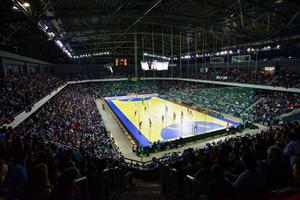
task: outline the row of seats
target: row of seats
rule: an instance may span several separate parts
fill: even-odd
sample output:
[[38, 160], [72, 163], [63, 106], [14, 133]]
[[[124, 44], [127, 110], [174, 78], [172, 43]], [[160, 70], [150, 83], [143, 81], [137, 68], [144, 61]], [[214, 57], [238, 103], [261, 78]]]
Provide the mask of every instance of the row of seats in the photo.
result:
[[[123, 186], [123, 178], [126, 171], [121, 167], [122, 157], [114, 145], [114, 139], [110, 137], [106, 130], [102, 119], [97, 109], [95, 101], [96, 95], [86, 84], [74, 84], [66, 87], [16, 128], [4, 128], [0, 129], [0, 170], [1, 177], [0, 184], [0, 197], [11, 199], [11, 198], [31, 200], [40, 199], [75, 199], [75, 197], [79, 199], [118, 199], [111, 194], [119, 195]], [[87, 182], [83, 177], [87, 177]]]
[[215, 199], [227, 199], [246, 200], [251, 199], [270, 200], [281, 199], [283, 196], [287, 198], [296, 199], [300, 197], [300, 121], [294, 121], [296, 122], [283, 124], [254, 135], [246, 135], [242, 137], [238, 137], [228, 138], [223, 141], [215, 142], [208, 144], [203, 148], [188, 149], [173, 155], [167, 160], [161, 162], [159, 167], [160, 181], [162, 185], [162, 192], [166, 195], [167, 199], [177, 200], [182, 199], [186, 200]]
[[0, 86], [1, 84], [0, 92], [0, 102], [1, 106], [0, 111], [0, 124], [7, 123], [11, 122], [18, 113], [26, 109], [28, 110], [32, 109], [30, 107], [39, 100], [47, 95], [51, 92], [56, 89], [64, 83], [62, 80], [54, 76], [47, 74], [32, 74], [25, 76], [23, 75], [13, 74], [2, 79], [0, 77]]

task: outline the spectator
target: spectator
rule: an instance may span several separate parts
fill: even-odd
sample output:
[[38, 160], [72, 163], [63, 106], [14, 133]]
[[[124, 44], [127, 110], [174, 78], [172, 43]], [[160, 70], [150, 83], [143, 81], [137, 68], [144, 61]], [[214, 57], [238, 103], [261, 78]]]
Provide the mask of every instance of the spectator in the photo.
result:
[[261, 199], [259, 200], [267, 199], [267, 192], [266, 183], [264, 178], [261, 173], [258, 172], [256, 168], [256, 160], [252, 154], [251, 153], [247, 153], [241, 157], [242, 161], [245, 167], [245, 171], [241, 174], [239, 176], [234, 184], [234, 186], [238, 194], [240, 200], [241, 199], [246, 200]]
[[24, 191], [26, 183], [27, 183], [27, 172], [24, 166], [24, 162], [22, 158], [20, 157], [23, 155], [17, 154], [14, 159], [10, 162], [9, 162], [8, 166], [7, 181], [7, 186], [9, 193], [14, 194], [19, 194]]
[[296, 156], [293, 163], [292, 170], [293, 177], [294, 181], [294, 185], [296, 186], [300, 186], [300, 157], [298, 156]]
[[49, 180], [48, 175], [48, 170], [47, 165], [40, 163], [42, 164], [37, 164], [30, 170], [28, 178], [28, 183], [25, 192], [25, 198], [23, 199], [34, 200], [45, 200], [49, 199], [51, 193], [52, 187]]
[[270, 190], [286, 187], [291, 181], [291, 174], [290, 169], [287, 162], [284, 159], [282, 150], [278, 147], [274, 146], [270, 146], [268, 150], [268, 160], [264, 162], [261, 171], [265, 174], [268, 186]]
[[225, 179], [224, 175], [224, 171], [221, 165], [219, 164], [215, 164], [212, 168], [211, 170], [214, 176], [214, 180], [213, 181], [209, 183], [208, 190], [207, 200], [232, 200], [236, 199], [234, 191], [234, 189], [231, 183]]
[[0, 159], [0, 199], [3, 198], [5, 198], [8, 194], [9, 192], [5, 184], [6, 179], [8, 170], [8, 166], [5, 160]]
[[211, 163], [210, 159], [206, 156], [205, 156], [202, 161], [202, 166], [194, 175], [195, 179], [199, 181], [199, 189], [202, 191], [199, 193], [206, 194], [207, 194], [208, 190], [208, 186], [209, 184], [213, 179], [213, 175], [211, 169]]
[[71, 200], [76, 199], [76, 193], [77, 187], [74, 181], [76, 179], [80, 177], [79, 171], [75, 167], [71, 167], [67, 169], [66, 169], [61, 176], [60, 181], [56, 187], [55, 187], [50, 199], [57, 200]]
[[[300, 139], [299, 132], [291, 132], [289, 135], [289, 142], [284, 149], [284, 155], [288, 157], [290, 162], [290, 166], [293, 166], [294, 162], [294, 157], [300, 155]], [[299, 129], [296, 130], [299, 131]]]

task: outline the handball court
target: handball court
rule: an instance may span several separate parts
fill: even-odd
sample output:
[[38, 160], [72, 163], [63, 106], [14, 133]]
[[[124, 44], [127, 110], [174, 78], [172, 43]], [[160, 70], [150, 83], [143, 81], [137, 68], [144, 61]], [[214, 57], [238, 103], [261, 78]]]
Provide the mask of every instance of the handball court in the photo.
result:
[[127, 96], [109, 97], [105, 98], [107, 103], [126, 128], [140, 145], [144, 146], [148, 146], [152, 143], [157, 141], [164, 142], [180, 138], [180, 137], [185, 138], [220, 130], [239, 125], [239, 123], [226, 118], [220, 118], [203, 113], [164, 99], [156, 94], [151, 94], [147, 95], [139, 95]]
[[[189, 143], [176, 149], [172, 149], [158, 152], [155, 153], [149, 157], [140, 157], [135, 154], [132, 150], [132, 145], [128, 138], [124, 133], [120, 126], [115, 124], [118, 124], [112, 113], [109, 109], [107, 104], [103, 104], [103, 100], [97, 98], [96, 102], [99, 112], [104, 122], [106, 128], [110, 133], [112, 137], [114, 137], [116, 144], [119, 148], [123, 156], [136, 160], [150, 161], [154, 156], [158, 158], [170, 153], [175, 152], [182, 151], [188, 147], [193, 148], [200, 148], [204, 147], [205, 143], [210, 142], [216, 142], [220, 140], [224, 140], [226, 138], [241, 136], [247, 134], [255, 134], [263, 130], [267, 130], [267, 127], [258, 124], [260, 129], [250, 130], [245, 130], [241, 133], [236, 133], [235, 135], [225, 136], [217, 136], [210, 138], [206, 140], [197, 140]], [[224, 114], [227, 119], [230, 119], [235, 121], [239, 121], [239, 119], [228, 115]]]

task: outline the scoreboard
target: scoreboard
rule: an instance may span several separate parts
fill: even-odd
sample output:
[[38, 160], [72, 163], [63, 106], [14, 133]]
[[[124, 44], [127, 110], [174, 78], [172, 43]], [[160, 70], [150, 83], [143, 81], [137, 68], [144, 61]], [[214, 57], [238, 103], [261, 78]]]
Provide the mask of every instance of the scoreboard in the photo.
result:
[[115, 61], [115, 66], [127, 66], [128, 65], [128, 61], [127, 58], [116, 58]]
[[159, 71], [168, 70], [169, 62], [151, 61], [153, 62], [141, 61], [141, 66], [142, 70], [147, 71]]

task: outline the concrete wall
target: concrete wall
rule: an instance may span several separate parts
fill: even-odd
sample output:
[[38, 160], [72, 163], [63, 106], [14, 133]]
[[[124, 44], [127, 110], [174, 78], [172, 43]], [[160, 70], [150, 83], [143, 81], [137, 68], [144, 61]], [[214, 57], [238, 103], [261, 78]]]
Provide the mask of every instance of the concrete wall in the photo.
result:
[[[55, 65], [55, 74], [77, 73], [99, 73], [108, 74], [110, 73], [108, 69], [105, 68], [103, 64], [58, 64], [60, 65]], [[131, 73], [135, 70], [134, 69], [132, 65], [127, 65], [129, 66], [119, 67], [113, 67], [114, 72], [123, 71], [130, 73]]]
[[54, 63], [52, 63], [45, 61], [33, 58], [23, 56], [3, 51], [0, 51], [0, 77], [6, 76], [12, 73], [27, 74], [32, 72], [33, 73], [37, 73], [44, 72], [53, 73], [54, 71]]
[[101, 72], [105, 70], [103, 64], [60, 64], [55, 66], [55, 74], [75, 73], [88, 73]]

